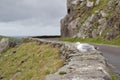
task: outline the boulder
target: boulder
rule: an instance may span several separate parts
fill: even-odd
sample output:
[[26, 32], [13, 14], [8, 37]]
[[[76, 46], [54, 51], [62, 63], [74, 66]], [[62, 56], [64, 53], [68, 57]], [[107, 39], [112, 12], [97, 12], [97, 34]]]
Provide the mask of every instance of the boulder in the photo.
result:
[[89, 0], [87, 0], [87, 2], [86, 6], [89, 7], [93, 7], [94, 4], [95, 3]]
[[9, 47], [10, 42], [8, 38], [3, 38], [0, 42], [0, 53], [2, 53], [2, 52], [7, 50]]

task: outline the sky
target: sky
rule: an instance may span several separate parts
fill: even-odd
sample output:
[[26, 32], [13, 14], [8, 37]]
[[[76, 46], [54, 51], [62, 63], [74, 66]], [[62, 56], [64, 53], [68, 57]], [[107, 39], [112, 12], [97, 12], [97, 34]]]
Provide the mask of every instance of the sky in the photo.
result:
[[0, 35], [13, 36], [32, 36], [49, 35], [59, 35], [60, 33], [60, 19], [62, 19], [66, 14], [66, 0], [0, 0]]

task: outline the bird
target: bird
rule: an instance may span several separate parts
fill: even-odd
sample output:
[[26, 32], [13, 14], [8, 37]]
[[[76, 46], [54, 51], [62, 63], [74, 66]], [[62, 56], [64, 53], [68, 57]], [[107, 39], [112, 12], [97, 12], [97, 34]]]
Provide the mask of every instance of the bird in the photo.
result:
[[83, 43], [77, 42], [75, 43], [76, 45], [77, 50], [79, 50], [81, 52], [85, 52], [97, 50], [96, 49], [94, 46], [87, 43]]

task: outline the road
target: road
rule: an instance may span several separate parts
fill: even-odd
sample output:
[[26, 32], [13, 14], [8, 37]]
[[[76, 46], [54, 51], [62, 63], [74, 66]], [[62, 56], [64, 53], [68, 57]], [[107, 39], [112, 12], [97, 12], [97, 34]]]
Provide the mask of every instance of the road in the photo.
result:
[[109, 63], [116, 67], [117, 73], [118, 71], [120, 75], [120, 46], [115, 46], [101, 45], [94, 45], [99, 47], [99, 49], [98, 50], [102, 52], [104, 57], [106, 58]]
[[[116, 71], [120, 74], [120, 46], [110, 46], [106, 45], [92, 44], [98, 47], [100, 48], [98, 50], [102, 52], [104, 57], [108, 60], [107, 61], [115, 67], [116, 67]], [[41, 39], [55, 40], [56, 42], [56, 40], [59, 41], [59, 37], [54, 37], [56, 38], [51, 37], [45, 38], [47, 37]]]

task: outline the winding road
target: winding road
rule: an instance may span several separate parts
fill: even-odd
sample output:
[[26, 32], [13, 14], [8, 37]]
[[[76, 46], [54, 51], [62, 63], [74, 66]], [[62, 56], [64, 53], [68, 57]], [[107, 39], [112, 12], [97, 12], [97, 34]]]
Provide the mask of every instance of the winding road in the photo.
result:
[[101, 45], [93, 44], [98, 47], [100, 48], [98, 50], [102, 52], [104, 57], [108, 60], [107, 61], [115, 67], [116, 67], [116, 71], [120, 74], [120, 46], [111, 46], [105, 45]]

